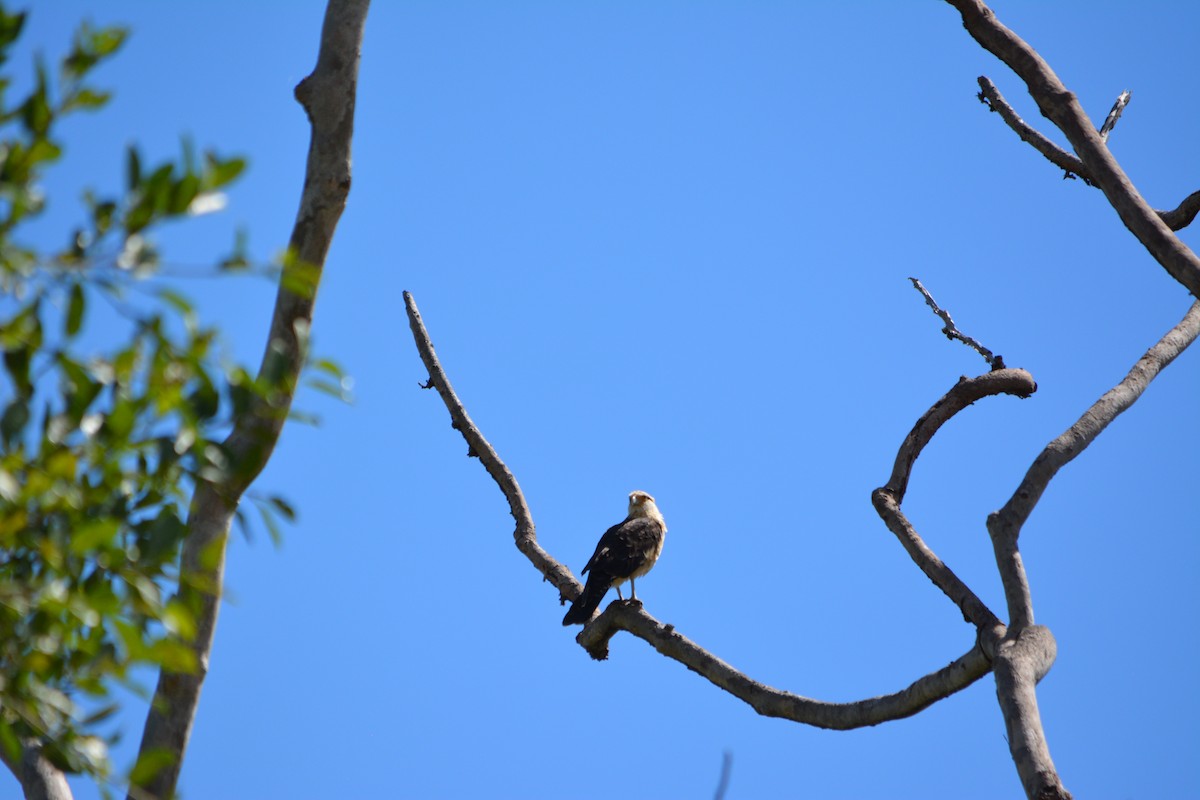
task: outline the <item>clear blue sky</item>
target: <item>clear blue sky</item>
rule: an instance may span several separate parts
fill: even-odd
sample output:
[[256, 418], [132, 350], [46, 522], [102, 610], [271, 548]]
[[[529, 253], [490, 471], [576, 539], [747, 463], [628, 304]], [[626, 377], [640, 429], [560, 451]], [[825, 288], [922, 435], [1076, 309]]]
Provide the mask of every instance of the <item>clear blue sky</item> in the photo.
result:
[[[339, 359], [355, 378], [355, 403], [346, 407], [310, 391], [298, 405], [323, 416], [320, 428], [290, 427], [257, 488], [290, 496], [302, 515], [277, 552], [265, 536], [233, 542], [216, 646], [180, 788], [185, 798], [478, 797], [711, 798], [724, 750], [734, 754], [729, 798], [1020, 796], [990, 677], [912, 719], [842, 734], [764, 718], [636, 639], [618, 637], [608, 663], [593, 663], [561, 624], [557, 594], [513, 547], [508, 507], [422, 381], [400, 294], [413, 291], [460, 397], [521, 482], [546, 549], [577, 571], [634, 488], [655, 494], [671, 528], [661, 562], [638, 590], [649, 612], [760, 681], [813, 698], [844, 701], [891, 692], [966, 652], [975, 637], [958, 612], [915, 568], [869, 505], [910, 425], [961, 375], [983, 372], [982, 360], [947, 339], [906, 278], [918, 275], [965, 329], [1039, 380], [1034, 399], [987, 399], [952, 421], [918, 463], [905, 509], [929, 544], [997, 612], [1004, 606], [983, 521], [1013, 491], [1029, 462], [1184, 314], [1190, 298], [1127, 234], [1100, 193], [1054, 169], [975, 100], [977, 75], [989, 74], [1028, 120], [1051, 132], [1016, 79], [969, 38], [951, 7], [935, 2], [378, 3], [368, 19], [357, 114], [352, 195], [330, 255], [314, 326], [317, 351]], [[1197, 638], [1188, 627], [1199, 601], [1200, 529], [1195, 512], [1200, 354], [1191, 351], [1051, 486], [1022, 538], [1038, 619], [1057, 635], [1059, 660], [1038, 691], [1053, 756], [1069, 789], [1086, 798], [1179, 797], [1200, 787], [1194, 718], [1200, 711]], [[69, 123], [66, 158], [46, 182], [55, 204], [37, 235], [64, 242], [83, 186], [120, 187], [125, 144], [137, 141], [149, 160], [177, 153], [180, 134], [251, 162], [225, 212], [170, 231], [162, 240], [169, 263], [202, 267], [227, 251], [235, 227], [246, 226], [254, 255], [268, 259], [287, 242], [301, 183], [309, 128], [290, 92], [315, 62], [322, 3], [57, 2], [35, 7], [25, 48], [61, 55], [79, 18], [131, 25], [133, 40], [97, 78], [117, 94], [108, 110]], [[1200, 11], [1187, 3], [995, 2], [998, 16], [1038, 48], [1098, 121], [1124, 88], [1134, 97], [1110, 144], [1147, 199], [1166, 209], [1199, 186], [1194, 68]], [[274, 293], [262, 282], [192, 279], [181, 286], [225, 332], [230, 354], [257, 364]], [[119, 760], [127, 764], [145, 712], [135, 705]]]

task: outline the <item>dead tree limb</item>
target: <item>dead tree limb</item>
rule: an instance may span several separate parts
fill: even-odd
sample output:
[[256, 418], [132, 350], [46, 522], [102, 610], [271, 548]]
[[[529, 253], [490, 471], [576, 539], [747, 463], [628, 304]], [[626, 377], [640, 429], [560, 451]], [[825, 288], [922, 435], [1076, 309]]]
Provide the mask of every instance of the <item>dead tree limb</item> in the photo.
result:
[[1188, 289], [1195, 298], [1200, 299], [1200, 258], [1181, 242], [1141, 196], [1110, 152], [1076, 98], [1035, 50], [998, 20], [992, 10], [979, 0], [947, 0], [960, 14], [967, 30], [978, 43], [1005, 63], [1025, 82], [1041, 113], [1053, 122], [1066, 137], [1087, 170], [1090, 180], [1102, 190], [1125, 225], [1169, 274]]
[[304, 186], [289, 246], [290, 266], [303, 272], [302, 290], [281, 280], [259, 378], [270, 390], [253, 401], [221, 446], [230, 468], [220, 480], [199, 482], [192, 501], [182, 553], [180, 597], [196, 615], [196, 635], [191, 644], [199, 667], [195, 673], [176, 673], [162, 669], [143, 733], [138, 760], [169, 756], [171, 761], [141, 786], [131, 787], [129, 800], [175, 797], [178, 778], [209, 663], [222, 587], [226, 546], [231, 523], [242, 495], [270, 458], [290, 409], [306, 355], [318, 280], [350, 187], [350, 155], [360, 51], [369, 0], [329, 0], [324, 20], [316, 68], [295, 89], [296, 100], [304, 107], [312, 128]]
[[[980, 99], [1006, 123], [1023, 141], [1027, 142], [1052, 163], [1064, 170], [1066, 178], [1078, 177], [1090, 186], [1095, 186], [1087, 167], [1074, 155], [1062, 149], [1027, 123], [1019, 116], [990, 79], [980, 75], [978, 82], [981, 88]], [[1185, 198], [1177, 208], [1169, 211], [1155, 210], [1155, 214], [1173, 231], [1178, 231], [1188, 226], [1200, 211], [1200, 190]]]
[[[866, 726], [913, 715], [934, 702], [961, 690], [989, 672], [989, 661], [979, 644], [947, 666], [921, 678], [897, 693], [849, 703], [827, 703], [769, 687], [748, 677], [677, 632], [673, 625], [664, 624], [647, 614], [639, 601], [615, 601], [583, 628], [575, 639], [595, 660], [607, 659], [609, 639], [623, 629], [749, 704], [758, 713], [825, 728], [846, 729]], [[535, 526], [516, 479], [472, 420], [455, 392], [433, 348], [429, 334], [412, 295], [406, 292], [404, 298], [414, 340], [430, 378], [423, 388], [436, 388], [450, 415], [453, 427], [468, 441], [468, 456], [477, 457], [504, 494], [517, 524], [515, 536], [517, 546], [545, 578], [558, 589], [561, 597], [572, 600], [583, 588], [569, 570], [550, 555], [536, 541]], [[989, 613], [979, 615], [989, 621], [995, 618]]]

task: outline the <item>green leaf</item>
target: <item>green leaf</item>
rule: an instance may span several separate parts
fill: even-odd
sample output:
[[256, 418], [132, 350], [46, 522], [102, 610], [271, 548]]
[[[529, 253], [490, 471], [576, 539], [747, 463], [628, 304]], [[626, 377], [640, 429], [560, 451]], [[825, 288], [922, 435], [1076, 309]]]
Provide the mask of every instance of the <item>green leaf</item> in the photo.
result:
[[186, 534], [186, 527], [174, 507], [169, 506], [164, 508], [148, 527], [141, 541], [142, 558], [145, 562], [157, 563], [173, 553]]
[[295, 522], [297, 515], [295, 509], [283, 497], [276, 495], [272, 495], [267, 498], [267, 502], [272, 506], [284, 517], [290, 522]]
[[98, 91], [88, 88], [81, 88], [72, 93], [62, 104], [61, 111], [65, 112], [76, 109], [87, 110], [95, 110], [103, 107], [111, 100], [112, 92]]
[[113, 716], [119, 709], [119, 704], [115, 703], [111, 703], [88, 715], [80, 721], [81, 726], [90, 726], [95, 725]]
[[81, 328], [85, 305], [85, 296], [82, 284], [77, 282], [72, 285], [69, 300], [65, 326], [66, 336], [72, 337], [78, 334]]
[[244, 170], [246, 166], [245, 159], [235, 157], [227, 160], [222, 160], [210, 151], [205, 153], [205, 167], [203, 183], [206, 189], [218, 188], [229, 183], [237, 178]]
[[105, 546], [111, 545], [115, 539], [119, 530], [119, 524], [117, 520], [109, 518], [92, 520], [82, 525], [72, 532], [70, 544], [70, 551], [76, 554], [89, 554]]
[[278, 549], [282, 544], [282, 533], [274, 514], [268, 505], [261, 503], [256, 503], [260, 516], [266, 528], [274, 546]]
[[18, 395], [25, 398], [32, 396], [33, 391], [30, 373], [33, 349], [25, 346], [17, 346], [10, 349], [6, 349], [3, 354], [3, 361]]
[[128, 146], [127, 153], [126, 167], [127, 189], [130, 193], [137, 189], [141, 183], [141, 170], [140, 157], [135, 146], [132, 144]]
[[29, 421], [30, 415], [26, 401], [18, 398], [10, 402], [0, 417], [0, 436], [6, 447], [11, 447], [21, 434]]
[[129, 777], [130, 783], [136, 786], [144, 786], [152, 780], [165, 768], [175, 763], [176, 757], [173, 752], [165, 748], [155, 748], [144, 751], [140, 754], [136, 764], [132, 770]]
[[[26, 19], [26, 12], [8, 13], [0, 7], [0, 52], [7, 49], [20, 35]], [[1, 63], [4, 58], [0, 58]]]

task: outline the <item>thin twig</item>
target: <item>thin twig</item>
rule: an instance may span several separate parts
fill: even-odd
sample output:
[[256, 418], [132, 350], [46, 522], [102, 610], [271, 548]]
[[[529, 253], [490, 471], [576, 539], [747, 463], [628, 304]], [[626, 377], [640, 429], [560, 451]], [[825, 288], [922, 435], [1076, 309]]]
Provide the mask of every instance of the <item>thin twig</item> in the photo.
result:
[[1110, 132], [1111, 132], [1131, 98], [1131, 92], [1125, 89], [1118, 97], [1106, 118], [1099, 131], [1101, 141], [1106, 141]]
[[422, 387], [436, 389], [450, 414], [453, 428], [459, 431], [468, 444], [468, 455], [478, 458], [505, 496], [516, 525], [514, 536], [518, 549], [528, 557], [541, 574], [559, 590], [561, 599], [574, 600], [583, 588], [568, 569], [548, 554], [537, 542], [535, 525], [523, 494], [515, 477], [471, 419], [452, 387], [438, 359], [414, 298], [407, 290], [403, 295], [412, 333], [420, 356], [429, 374], [429, 380]]
[[993, 370], [1000, 370], [1006, 368], [1002, 357], [993, 353], [976, 340], [959, 331], [949, 313], [940, 307], [928, 291], [917, 278], [911, 277], [909, 279], [917, 290], [923, 295], [927, 303], [944, 322], [942, 332], [951, 340], [958, 340], [975, 350], [981, 355]]
[[[1015, 111], [991, 81], [984, 75], [977, 79], [981, 87], [980, 98], [992, 111], [996, 112], [1020, 138], [1028, 143], [1051, 162], [1065, 171], [1064, 178], [1078, 177], [1086, 184], [1097, 188], [1086, 166], [1074, 155], [1064, 150], [1027, 124]], [[1178, 231], [1188, 226], [1200, 212], [1200, 190], [1188, 195], [1174, 210], [1154, 210], [1171, 231]]]
[[722, 756], [722, 763], [717, 788], [714, 795], [714, 800], [723, 800], [727, 791], [729, 783], [732, 765], [732, 753], [726, 749]]

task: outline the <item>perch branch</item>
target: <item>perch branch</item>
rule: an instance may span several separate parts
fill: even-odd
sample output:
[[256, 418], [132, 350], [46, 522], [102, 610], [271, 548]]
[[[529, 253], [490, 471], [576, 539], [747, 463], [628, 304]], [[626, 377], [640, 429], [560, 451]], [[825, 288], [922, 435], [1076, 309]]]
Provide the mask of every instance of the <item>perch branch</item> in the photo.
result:
[[[898, 693], [851, 703], [827, 703], [806, 698], [762, 685], [741, 673], [646, 613], [638, 601], [614, 601], [579, 633], [577, 640], [597, 661], [607, 658], [608, 642], [619, 629], [627, 631], [752, 706], [759, 713], [825, 728], [846, 729], [878, 724], [888, 720], [911, 716], [929, 705], [968, 686], [989, 671], [989, 660], [979, 645], [949, 665], [920, 679]], [[451, 417], [453, 424], [504, 494], [517, 521], [516, 545], [564, 598], [573, 599], [581, 590], [581, 585], [563, 565], [544, 551], [536, 541], [534, 523], [514, 477], [470, 418], [447, 378], [411, 293], [403, 293], [415, 345], [430, 376], [425, 388], [436, 388]]]
[[967, 30], [978, 43], [1005, 63], [1024, 81], [1042, 113], [1061, 130], [1087, 169], [1089, 177], [1104, 193], [1124, 224], [1169, 274], [1186, 287], [1193, 296], [1200, 300], [1200, 258], [1181, 242], [1140, 195], [1101, 139], [1097, 130], [1083, 110], [1074, 94], [1065, 87], [1050, 67], [1033, 48], [997, 20], [994, 13], [980, 0], [947, 0], [960, 14]]
[[1006, 368], [1001, 356], [995, 355], [975, 339], [966, 335], [959, 331], [949, 313], [940, 307], [929, 292], [917, 278], [908, 278], [923, 296], [936, 315], [943, 320], [944, 324], [942, 331], [950, 340], [959, 340], [979, 353], [994, 371]]
[[271, 388], [266, 396], [257, 397], [239, 418], [221, 447], [231, 468], [221, 479], [198, 482], [189, 513], [188, 530], [182, 549], [180, 599], [194, 611], [197, 633], [190, 643], [198, 668], [189, 674], [162, 669], [144, 730], [138, 759], [166, 752], [173, 759], [142, 786], [130, 787], [130, 800], [148, 796], [166, 799], [174, 795], [209, 661], [222, 587], [226, 546], [231, 523], [242, 495], [268, 461], [287, 417], [305, 358], [319, 276], [350, 188], [350, 155], [359, 59], [369, 0], [330, 0], [324, 18], [317, 62], [313, 72], [296, 87], [295, 94], [312, 126], [304, 185], [288, 250], [304, 274], [307, 291], [296, 291], [281, 279], [266, 348], [257, 378]]
[[[1078, 177], [1090, 186], [1095, 186], [1088, 170], [1078, 158], [1062, 149], [1026, 123], [1015, 111], [991, 81], [985, 75], [978, 78], [981, 88], [980, 99], [1001, 117], [1020, 138], [1030, 144], [1052, 163], [1064, 170], [1067, 177]], [[1173, 231], [1178, 231], [1188, 226], [1200, 211], [1200, 190], [1185, 198], [1177, 208], [1169, 211], [1155, 210], [1155, 214]]]
[[978, 644], [965, 654], [941, 669], [924, 676], [899, 692], [848, 703], [833, 703], [815, 700], [777, 689], [755, 681], [678, 633], [672, 625], [661, 623], [642, 609], [640, 602], [618, 601], [612, 603], [586, 626], [577, 638], [595, 659], [607, 658], [608, 642], [617, 631], [624, 630], [645, 641], [661, 654], [681, 663], [719, 687], [742, 700], [763, 716], [780, 718], [827, 729], [846, 730], [869, 726], [910, 716], [973, 683], [990, 670], [989, 660]]

